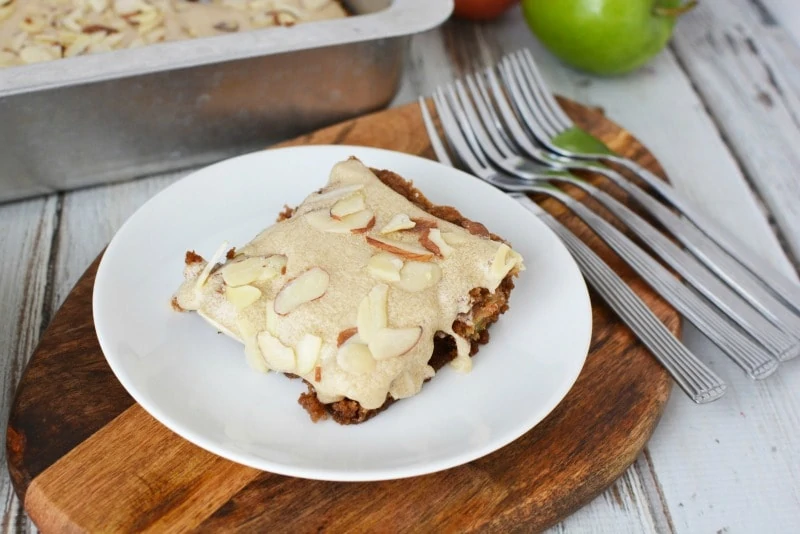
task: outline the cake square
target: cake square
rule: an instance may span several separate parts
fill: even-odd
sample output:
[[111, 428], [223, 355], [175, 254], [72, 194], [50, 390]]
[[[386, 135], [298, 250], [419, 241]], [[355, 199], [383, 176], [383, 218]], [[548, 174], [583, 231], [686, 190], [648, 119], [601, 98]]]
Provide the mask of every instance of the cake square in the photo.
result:
[[437, 370], [448, 363], [463, 373], [471, 370], [471, 357], [488, 338], [488, 327], [507, 310], [514, 277], [524, 270], [523, 259], [510, 246], [479, 223], [463, 217], [454, 207], [433, 205], [412, 183], [388, 170], [372, 170], [354, 158], [335, 164], [326, 186], [308, 196], [297, 208], [284, 210], [277, 221], [240, 249], [221, 247], [208, 262], [190, 250], [185, 256], [184, 281], [171, 301], [177, 310], [195, 311], [214, 327], [244, 344], [247, 362], [258, 372], [276, 371], [303, 378], [309, 389], [298, 400], [315, 421], [330, 416], [340, 424], [358, 424], [381, 412], [395, 401], [416, 395]]

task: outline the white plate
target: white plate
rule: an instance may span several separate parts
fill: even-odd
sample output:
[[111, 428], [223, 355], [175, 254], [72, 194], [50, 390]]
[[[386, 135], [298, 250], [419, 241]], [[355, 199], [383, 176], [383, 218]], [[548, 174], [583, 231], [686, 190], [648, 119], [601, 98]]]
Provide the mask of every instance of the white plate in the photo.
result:
[[[383, 480], [425, 474], [469, 462], [504, 446], [535, 426], [561, 401], [576, 380], [585, 360], [591, 335], [591, 309], [585, 282], [569, 253], [547, 227], [514, 200], [473, 177], [430, 160], [385, 150], [344, 146], [309, 146], [265, 151], [234, 158], [197, 171], [156, 195], [130, 218], [111, 241], [99, 267], [93, 295], [94, 322], [102, 350], [119, 381], [143, 408], [177, 434], [205, 449], [236, 462], [267, 471], [304, 478], [345, 481]], [[195, 313], [175, 313], [168, 302], [182, 279], [183, 253], [190, 248], [207, 257], [224, 241], [242, 246], [264, 227], [270, 225], [285, 204], [294, 205], [326, 182], [331, 166], [353, 154], [369, 166], [390, 169], [413, 181], [433, 202], [452, 205], [510, 241], [526, 260], [527, 267], [511, 296], [510, 309], [491, 330], [491, 342], [480, 350], [471, 373], [464, 375], [446, 367], [414, 397], [402, 400], [372, 420], [357, 426], [341, 426], [331, 421], [314, 424], [296, 400], [306, 386], [279, 374], [261, 375], [248, 369], [241, 345], [216, 332]]]

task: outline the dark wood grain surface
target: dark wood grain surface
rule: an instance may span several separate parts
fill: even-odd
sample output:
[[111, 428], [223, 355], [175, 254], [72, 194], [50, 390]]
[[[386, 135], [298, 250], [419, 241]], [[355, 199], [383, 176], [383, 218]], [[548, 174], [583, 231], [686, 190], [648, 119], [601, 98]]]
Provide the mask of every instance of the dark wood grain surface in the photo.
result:
[[[515, 442], [490, 455], [463, 466], [430, 475], [403, 480], [367, 483], [336, 483], [297, 479], [258, 471], [219, 458], [177, 437], [134, 403], [114, 377], [99, 348], [92, 321], [91, 294], [98, 261], [93, 262], [55, 316], [30, 362], [16, 393], [8, 428], [8, 463], [15, 488], [33, 519], [43, 531], [133, 531], [195, 528], [201, 530], [353, 532], [373, 528], [395, 531], [537, 531], [557, 522], [607, 488], [634, 460], [655, 428], [672, 386], [667, 374], [600, 300], [592, 293], [594, 334], [585, 368], [567, 397], [543, 422]], [[339, 143], [382, 147], [433, 158], [417, 105], [413, 104], [353, 120], [302, 137], [284, 145]], [[655, 295], [581, 223], [559, 205], [547, 200], [542, 204], [585, 239], [644, 299], [673, 332], [679, 329], [678, 314]], [[655, 158], [629, 134], [596, 111], [564, 101], [565, 108], [575, 120], [618, 151], [662, 175]]]

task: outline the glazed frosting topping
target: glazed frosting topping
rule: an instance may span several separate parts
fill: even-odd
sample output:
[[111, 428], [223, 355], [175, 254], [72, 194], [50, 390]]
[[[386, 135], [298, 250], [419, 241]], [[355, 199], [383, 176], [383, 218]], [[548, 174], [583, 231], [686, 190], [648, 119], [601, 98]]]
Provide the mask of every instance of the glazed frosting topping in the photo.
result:
[[222, 264], [216, 265], [228, 249], [224, 244], [209, 262], [189, 262], [176, 298], [180, 308], [196, 311], [218, 329], [243, 343], [248, 363], [262, 373], [271, 370], [297, 374], [312, 384], [321, 403], [331, 403], [348, 397], [367, 409], [379, 408], [390, 394], [395, 400], [418, 394], [424, 381], [435, 373], [429, 362], [437, 333], [450, 334], [456, 341], [459, 356], [450, 364], [462, 372], [471, 369], [470, 342], [453, 332], [454, 321], [468, 319], [472, 306], [470, 290], [484, 287], [493, 293], [510, 270], [523, 271], [522, 257], [504, 243], [471, 234], [462, 228], [428, 214], [384, 184], [358, 160], [352, 159], [335, 164], [326, 187], [308, 196], [291, 217], [266, 229]]

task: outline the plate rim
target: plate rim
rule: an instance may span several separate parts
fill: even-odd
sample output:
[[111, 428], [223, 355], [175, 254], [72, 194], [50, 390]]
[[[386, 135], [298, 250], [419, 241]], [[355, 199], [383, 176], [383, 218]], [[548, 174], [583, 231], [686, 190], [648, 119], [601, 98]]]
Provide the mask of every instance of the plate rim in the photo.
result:
[[[367, 152], [381, 153], [385, 156], [416, 159], [462, 175], [463, 179], [471, 179], [479, 187], [496, 195], [499, 191], [473, 175], [431, 159], [399, 151], [380, 148], [351, 145], [326, 144], [268, 148], [228, 158], [194, 170], [155, 194], [132, 213], [117, 230], [102, 255], [92, 289], [92, 315], [95, 333], [103, 355], [115, 377], [134, 401], [159, 423], [183, 439], [206, 451], [236, 463], [262, 471], [281, 475], [322, 481], [363, 482], [401, 479], [434, 473], [463, 465], [493, 453], [512, 443], [537, 426], [566, 398], [583, 370], [589, 353], [593, 331], [592, 304], [586, 281], [572, 255], [553, 231], [533, 213], [519, 205], [520, 213], [524, 213], [529, 223], [538, 225], [566, 255], [570, 269], [578, 276], [584, 319], [588, 327], [582, 344], [580, 365], [576, 365], [576, 370], [569, 380], [565, 380], [558, 392], [552, 395], [549, 402], [536, 410], [540, 415], [531, 423], [527, 422], [515, 431], [503, 436], [502, 440], [490, 440], [482, 447], [471, 447], [467, 452], [437, 460], [425, 461], [422, 468], [412, 465], [375, 469], [346, 471], [341, 469], [320, 470], [320, 468], [285, 464], [262, 458], [258, 461], [249, 461], [253, 454], [237, 453], [220, 446], [160, 412], [157, 406], [143, 395], [127, 376], [115, 366], [113, 357], [109, 357], [102, 333], [98, 327], [97, 303], [100, 298], [97, 291], [98, 283], [108, 268], [106, 260], [120, 243], [119, 236], [125, 234], [133, 223], [156, 198], [202, 173], [228, 165], [232, 162], [256, 157], [268, 152], [321, 151], [362, 152], [364, 160], [368, 158]], [[580, 313], [576, 305], [575, 314]]]

